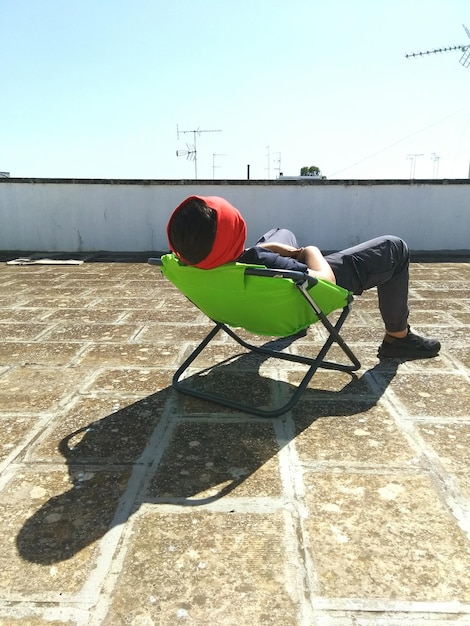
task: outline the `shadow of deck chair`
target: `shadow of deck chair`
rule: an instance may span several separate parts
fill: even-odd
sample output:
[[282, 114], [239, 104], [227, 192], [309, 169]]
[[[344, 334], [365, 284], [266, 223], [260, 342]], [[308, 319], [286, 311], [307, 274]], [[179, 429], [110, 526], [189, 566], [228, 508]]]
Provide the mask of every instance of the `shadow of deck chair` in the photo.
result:
[[[160, 266], [164, 276], [172, 283], [216, 325], [175, 372], [172, 384], [177, 391], [247, 413], [263, 417], [276, 417], [290, 410], [299, 399], [318, 368], [322, 368], [350, 372], [358, 370], [361, 364], [339, 333], [349, 313], [353, 297], [350, 292], [330, 282], [312, 277], [302, 272], [279, 270], [233, 262], [209, 270], [183, 265], [173, 253], [148, 259], [148, 264]], [[204, 349], [221, 330], [247, 350], [270, 357], [308, 365], [308, 369], [287, 403], [271, 410], [239, 402], [212, 392], [198, 390], [184, 383], [184, 374]], [[281, 337], [290, 337], [318, 322], [322, 323], [329, 335], [315, 357], [284, 352], [270, 347], [254, 345], [243, 339], [234, 329], [242, 328], [254, 334]], [[325, 360], [327, 353], [335, 342], [349, 359], [345, 364]], [[334, 325], [327, 317], [332, 311], [342, 311]]]

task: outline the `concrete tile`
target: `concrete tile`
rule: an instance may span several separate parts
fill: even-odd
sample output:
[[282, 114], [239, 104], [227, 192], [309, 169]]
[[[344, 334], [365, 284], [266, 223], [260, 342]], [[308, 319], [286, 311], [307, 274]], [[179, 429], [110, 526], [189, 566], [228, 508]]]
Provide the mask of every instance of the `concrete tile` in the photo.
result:
[[457, 487], [461, 492], [464, 499], [468, 502], [470, 502], [470, 478], [467, 468], [463, 471], [455, 471], [452, 475], [456, 483]]
[[[465, 345], [467, 340], [467, 329], [463, 326], [451, 325], [453, 326], [441, 326], [434, 336], [440, 340], [440, 341], [444, 350], [447, 349], [446, 344], [454, 344]], [[422, 329], [415, 324], [414, 329], [416, 333], [426, 335], [425, 328]]]
[[429, 373], [398, 373], [392, 390], [403, 404], [410, 415], [421, 415], [448, 416], [452, 417], [469, 415], [470, 399], [470, 381], [458, 373], [449, 374]]
[[[352, 306], [352, 315], [356, 312], [371, 311], [376, 312], [378, 317], [379, 317], [378, 301], [376, 289], [373, 289], [369, 292], [365, 292], [360, 296], [355, 296]], [[349, 323], [349, 321], [345, 323]]]
[[350, 324], [347, 320], [341, 331], [342, 336], [347, 343], [356, 341], [367, 342], [375, 342], [380, 343], [383, 337], [382, 324], [379, 329], [376, 327], [365, 324]]
[[[310, 390], [306, 397], [313, 399], [313, 393], [316, 395], [325, 395], [331, 399], [339, 394], [343, 397], [346, 395], [359, 396], [370, 395], [374, 393], [372, 385], [373, 384], [369, 377], [361, 375], [357, 376], [344, 372], [319, 369], [314, 375], [306, 388]], [[306, 366], [299, 365], [299, 371], [287, 371], [287, 383], [298, 386], [306, 370]]]
[[[285, 544], [284, 520], [281, 513], [267, 515], [229, 513], [225, 514], [193, 511], [189, 514], [166, 515], [157, 511], [140, 516], [135, 528], [127, 568], [120, 577], [109, 612], [102, 626], [123, 626], [127, 624], [157, 624], [164, 626], [179, 623], [238, 625], [245, 624], [295, 626], [299, 623], [299, 591], [293, 588], [286, 573], [290, 567], [288, 553], [292, 548]], [[137, 579], [140, 583], [136, 589], [134, 583]]]
[[417, 425], [417, 431], [423, 439], [425, 443], [438, 458], [439, 463], [453, 480], [462, 493], [462, 497], [470, 504], [470, 458], [468, 454], [470, 447], [470, 422], [456, 422], [450, 423], [422, 423]]
[[88, 393], [103, 394], [109, 395], [110, 394], [145, 396], [166, 389], [171, 385], [173, 372], [166, 368], [123, 368], [117, 369], [111, 368], [99, 372], [94, 379], [93, 379], [82, 389]]
[[[6, 295], [0, 294], [0, 308], [4, 309], [10, 307], [15, 307], [23, 306], [26, 304], [28, 297], [25, 292], [15, 295], [15, 299], [13, 303], [12, 300], [11, 295]], [[13, 315], [11, 319], [15, 319]]]
[[[397, 427], [393, 419], [382, 405], [370, 406], [360, 401], [351, 400], [342, 402], [317, 402], [314, 414], [300, 408], [295, 410], [295, 423], [297, 435], [295, 441], [296, 448], [303, 463], [317, 463], [328, 462], [342, 465], [350, 463], [376, 466], [381, 465], [416, 465], [417, 452], [413, 449], [404, 435]], [[303, 402], [303, 407], [309, 406]]]
[[[223, 335], [219, 335], [213, 340], [209, 344], [197, 358], [192, 367], [196, 368], [209, 368], [215, 366], [222, 371], [238, 371], [247, 370], [258, 371], [262, 363], [267, 362], [266, 356], [258, 355], [253, 352], [249, 353], [242, 347], [236, 343], [225, 339]], [[182, 361], [190, 355], [197, 344], [188, 344], [183, 355]]]
[[445, 292], [449, 292], [454, 295], [469, 299], [469, 294], [468, 281], [462, 280], [462, 276], [454, 277], [456, 276], [444, 276], [437, 285], [434, 281], [430, 280], [428, 275], [428, 277], [420, 282], [420, 288], [426, 288], [430, 290], [435, 290], [436, 295], [439, 297], [445, 297]]
[[63, 322], [54, 326], [44, 336], [44, 341], [74, 341], [87, 342], [91, 341], [99, 343], [108, 342], [127, 341], [138, 331], [138, 326], [134, 325], [93, 323], [82, 322]]
[[[172, 343], [177, 346], [181, 341], [181, 324], [157, 323], [147, 323], [136, 338], [136, 343]], [[185, 328], [185, 341], [193, 341], [196, 345], [210, 332], [206, 325], [193, 324]]]
[[[221, 368], [213, 369], [208, 373], [201, 376], [192, 376], [184, 380], [184, 384], [200, 391], [202, 390], [209, 393], [216, 393], [229, 398], [234, 401], [253, 405], [263, 409], [271, 409], [277, 407], [274, 389], [277, 383], [271, 378], [266, 378], [250, 371], [241, 372], [227, 367], [226, 369]], [[179, 396], [178, 401], [178, 409], [183, 417], [201, 413], [209, 415], [222, 412], [232, 413], [237, 411], [223, 407], [212, 402], [188, 396]]]
[[105, 323], [114, 324], [118, 322], [123, 315], [119, 310], [113, 309], [104, 309], [87, 308], [83, 309], [57, 309], [47, 311], [44, 318], [48, 323], [71, 322], [87, 324], [96, 323]]
[[[176, 393], [170, 386], [172, 373], [212, 324], [155, 269], [141, 262], [110, 262], [86, 263], [79, 267], [0, 267], [0, 321], [21, 335], [0, 343], [0, 464], [0, 625], [63, 623], [71, 626], [176, 624], [182, 622], [234, 624], [314, 624], [318, 626], [380, 626], [469, 624], [469, 545], [446, 504], [447, 498], [464, 526], [470, 490], [467, 436], [469, 427], [467, 326], [470, 298], [464, 297], [470, 277], [470, 263], [414, 263], [410, 321], [417, 331], [440, 338], [444, 346], [440, 358], [408, 362], [378, 361], [376, 352], [383, 333], [375, 289], [357, 298], [345, 327], [362, 365], [357, 377], [319, 370], [295, 410], [275, 420], [263, 420]], [[287, 396], [298, 379], [301, 366], [254, 357], [239, 356], [197, 379], [214, 390], [268, 407]], [[222, 335], [196, 363], [205, 368], [242, 350]], [[146, 494], [136, 485], [118, 511], [136, 511], [107, 533], [131, 470], [148, 485]], [[327, 333], [319, 323], [285, 349], [311, 355]], [[44, 333], [26, 338], [39, 326], [41, 330], [66, 331], [54, 341]], [[133, 328], [133, 335], [106, 334], [106, 327]], [[273, 338], [247, 335], [247, 339], [264, 344]], [[342, 352], [335, 346], [330, 357], [342, 359]], [[91, 328], [92, 338], [80, 339]]]
[[104, 307], [112, 309], [118, 309], [122, 311], [129, 310], [148, 309], [149, 305], [149, 301], [147, 298], [137, 297], [118, 296], [114, 291], [113, 297], [104, 297], [102, 290], [98, 289], [94, 295], [96, 302], [95, 306], [99, 308]]
[[458, 323], [466, 325], [470, 325], [470, 311], [466, 310], [468, 311], [456, 311], [452, 314], [452, 318], [454, 318], [457, 322]]
[[207, 498], [220, 497], [226, 493], [236, 496], [280, 496], [281, 489], [278, 465], [276, 455], [279, 449], [271, 423], [242, 422], [238, 423], [216, 423], [209, 421], [205, 422], [184, 423], [177, 425], [170, 442], [149, 489], [149, 496], [167, 501], [174, 499], [188, 499], [195, 500]]
[[380, 602], [374, 603], [373, 610], [350, 610], [336, 609], [320, 611], [315, 611], [315, 626], [458, 626], [469, 626], [470, 622], [464, 611], [449, 612], [451, 611], [442, 612], [439, 607], [431, 611], [412, 610], [412, 611], [388, 609], [388, 604], [385, 609]]
[[51, 309], [62, 308], [67, 309], [74, 308], [78, 309], [85, 308], [90, 305], [90, 298], [87, 294], [65, 293], [59, 293], [56, 295], [50, 294], [50, 297], [46, 297], [42, 294], [38, 296], [38, 290], [36, 290], [33, 295], [27, 295], [23, 303], [19, 305], [28, 308], [35, 307], [41, 309]]
[[453, 473], [458, 471], [470, 473], [470, 456], [468, 453], [470, 450], [470, 420], [469, 422], [437, 423], [422, 423], [417, 425], [417, 430], [426, 443], [438, 455], [440, 463], [444, 466], [445, 469]]
[[461, 299], [470, 299], [470, 290], [467, 285], [466, 285], [460, 281], [457, 283], [444, 285], [442, 284], [439, 289], [433, 288], [432, 286], [424, 287], [413, 285], [411, 285], [410, 292], [414, 297], [418, 297], [421, 299], [445, 301], [449, 291], [455, 290], [455, 297]]
[[451, 514], [444, 506], [430, 479], [425, 476], [319, 473], [305, 472], [306, 500], [309, 515], [305, 521], [309, 547], [314, 565], [321, 595], [331, 597], [362, 598], [401, 601], [455, 601], [468, 602], [470, 598], [470, 579], [466, 574], [470, 569], [470, 546]]
[[0, 364], [13, 364], [17, 366], [34, 365], [48, 365], [63, 366], [69, 363], [78, 353], [81, 347], [78, 343], [51, 342], [44, 343], [40, 341], [36, 342], [24, 342], [10, 341], [8, 342], [0, 342]]
[[465, 310], [465, 304], [457, 296], [452, 298], [451, 294], [447, 294], [447, 298], [436, 301], [436, 299], [427, 299], [416, 297], [412, 290], [410, 294], [409, 303], [411, 313], [410, 318], [410, 323], [413, 327], [413, 323], [415, 312], [420, 311], [425, 312], [431, 310], [436, 310], [446, 312], [448, 311], [452, 316], [453, 311]]
[[0, 322], [29, 323], [35, 324], [39, 321], [44, 321], [51, 313], [51, 311], [46, 309], [42, 310], [35, 308], [27, 309], [15, 308], [9, 307], [0, 308]]
[[466, 345], [462, 347], [452, 347], [452, 350], [450, 352], [450, 356], [460, 362], [459, 363], [470, 370], [470, 351]]
[[305, 343], [317, 340], [323, 336], [321, 327], [319, 324], [315, 324], [306, 329], [307, 335], [303, 337], [294, 336], [286, 337], [280, 337], [269, 335], [265, 335], [252, 333], [240, 328], [235, 329], [237, 334], [246, 341], [255, 345], [261, 345], [268, 344], [268, 348], [271, 343], [281, 343], [284, 349], [288, 349], [290, 345], [292, 347]]
[[80, 360], [80, 365], [88, 366], [108, 366], [112, 367], [119, 363], [123, 366], [148, 366], [167, 367], [174, 368], [177, 363], [179, 364], [179, 348], [169, 344], [160, 344], [157, 346], [137, 344], [121, 343], [116, 344], [95, 344], [90, 346]]
[[1, 463], [20, 446], [27, 438], [28, 432], [35, 424], [37, 420], [31, 416], [18, 416], [12, 417], [8, 415], [4, 415], [0, 414], [0, 426], [2, 434], [0, 442], [0, 463]]
[[[410, 320], [414, 326], [418, 325], [422, 328], [431, 327], [427, 331], [427, 336], [438, 336], [441, 326], [449, 323], [449, 318], [450, 312], [446, 312], [439, 310], [426, 309], [421, 310], [416, 307], [414, 307], [412, 311], [412, 315]], [[437, 328], [433, 328], [434, 325]], [[452, 313], [453, 317], [454, 313]]]
[[28, 322], [24, 323], [16, 323], [0, 323], [0, 341], [10, 341], [21, 340], [25, 341], [32, 340], [45, 331], [50, 325], [46, 323], [42, 324]]
[[464, 264], [451, 264], [441, 263], [437, 264], [429, 263], [422, 264], [418, 262], [416, 263], [412, 262], [410, 266], [410, 278], [413, 285], [417, 280], [431, 281], [429, 280], [439, 281], [447, 279], [456, 280], [461, 279], [460, 271]]
[[[441, 375], [449, 371], [449, 369], [454, 369], [454, 365], [449, 359], [451, 352], [446, 350], [444, 346], [437, 357], [421, 360], [400, 361], [390, 360], [385, 360], [397, 364], [397, 371], [404, 373], [415, 373], [422, 372], [428, 373], [436, 372], [441, 374]], [[398, 379], [394, 384], [399, 389]]]
[[65, 461], [69, 463], [126, 463], [135, 462], [143, 451], [154, 429], [161, 418], [168, 394], [156, 394], [138, 401], [131, 401], [113, 396], [102, 398], [91, 397], [81, 398], [67, 411], [61, 414], [60, 419], [56, 419], [47, 430], [31, 447], [27, 456], [27, 460], [54, 462]]
[[125, 323], [183, 323], [186, 325], [194, 323], [199, 323], [203, 322], [204, 318], [203, 314], [197, 309], [193, 307], [186, 309], [171, 310], [170, 314], [166, 310], [163, 299], [160, 297], [158, 302], [155, 303], [150, 310], [143, 309], [128, 311], [125, 318]]
[[47, 618], [42, 619], [41, 617], [37, 617], [29, 615], [25, 615], [17, 618], [9, 617], [11, 618], [0, 618], [0, 626], [76, 626], [77, 621], [51, 620]]
[[94, 294], [109, 299], [117, 299], [122, 297], [129, 298], [143, 299], [143, 293], [145, 293], [145, 299], [148, 304], [149, 300], [157, 300], [160, 294], [159, 286], [150, 282], [138, 281], [122, 281], [115, 285], [107, 282], [104, 286], [102, 281], [98, 281], [92, 286]]
[[[378, 365], [377, 350], [379, 342], [375, 341], [364, 342], [362, 341], [353, 341], [347, 340], [348, 345], [359, 360], [362, 367], [360, 371]], [[295, 350], [296, 353], [315, 357], [318, 353], [326, 339], [326, 334], [321, 340], [312, 342], [302, 340], [296, 341]], [[348, 357], [344, 353], [339, 346], [333, 344], [327, 354], [326, 360], [336, 362], [350, 364]], [[315, 376], [321, 373], [322, 369], [320, 368]]]
[[60, 400], [65, 396], [72, 394], [74, 390], [87, 375], [86, 370], [72, 369], [65, 369], [59, 373], [55, 367], [43, 367], [25, 366], [20, 368], [13, 368], [0, 377], [0, 405], [5, 412], [24, 412], [30, 410], [32, 406], [36, 412], [50, 410]]
[[17, 473], [0, 493], [0, 515], [2, 532], [0, 536], [0, 593], [3, 601], [25, 598], [57, 599], [61, 595], [73, 594], [79, 591], [96, 565], [97, 541], [105, 534], [112, 520], [119, 498], [126, 486], [130, 470], [124, 472], [71, 470], [60, 468], [42, 471], [32, 468]]

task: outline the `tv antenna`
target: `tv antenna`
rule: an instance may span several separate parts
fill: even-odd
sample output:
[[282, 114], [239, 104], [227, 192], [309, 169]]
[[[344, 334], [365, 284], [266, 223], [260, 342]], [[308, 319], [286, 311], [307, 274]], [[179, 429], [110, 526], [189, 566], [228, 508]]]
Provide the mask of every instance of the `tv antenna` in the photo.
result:
[[177, 139], [179, 140], [181, 134], [193, 133], [193, 144], [187, 144], [187, 150], [176, 150], [176, 157], [182, 156], [186, 156], [188, 160], [193, 160], [195, 167], [195, 178], [197, 181], [197, 138], [201, 133], [218, 132], [222, 132], [222, 130], [202, 130], [199, 128], [195, 130], [179, 130], [178, 125], [177, 126]]
[[280, 176], [281, 170], [281, 152], [275, 152], [274, 154], [276, 158], [275, 159], [276, 166], [274, 169], [278, 171], [278, 175]]
[[266, 156], [267, 158], [267, 168], [265, 168], [268, 172], [268, 180], [270, 177], [270, 162], [271, 160], [270, 145], [266, 146], [267, 152]]
[[433, 162], [433, 178], [437, 178], [438, 176], [440, 156], [435, 153], [432, 153], [431, 158]]
[[413, 154], [408, 154], [406, 158], [406, 159], [411, 161], [410, 170], [410, 179], [415, 179], [416, 159], [421, 156], [425, 155], [421, 153], [415, 153]]
[[[465, 45], [458, 45], [418, 52], [416, 53], [406, 54], [405, 57], [408, 58], [421, 56], [451, 51], [455, 50], [459, 50], [463, 52], [463, 53], [459, 61], [464, 67], [470, 67], [470, 44]], [[468, 28], [464, 25], [463, 26], [467, 35], [470, 39], [470, 32]]]
[[215, 169], [222, 167], [219, 165], [215, 165], [215, 161], [216, 157], [220, 157], [227, 156], [226, 154], [217, 153], [213, 153], [212, 167], [213, 171], [213, 179], [215, 179]]

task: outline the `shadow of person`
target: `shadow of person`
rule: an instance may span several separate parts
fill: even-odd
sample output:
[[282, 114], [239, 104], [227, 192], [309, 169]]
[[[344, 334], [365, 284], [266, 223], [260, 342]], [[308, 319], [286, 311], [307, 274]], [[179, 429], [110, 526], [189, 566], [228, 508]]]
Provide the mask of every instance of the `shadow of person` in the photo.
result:
[[[58, 442], [58, 448], [67, 466], [69, 481], [69, 489], [50, 498], [25, 522], [16, 539], [17, 550], [23, 558], [34, 563], [49, 564], [67, 560], [99, 539], [114, 526], [124, 521], [131, 514], [129, 501], [137, 494], [138, 487], [133, 485], [132, 477], [145, 473], [149, 463], [145, 455], [152, 435], [162, 421], [165, 404], [173, 392], [167, 387], [70, 433]], [[63, 483], [63, 472], [58, 472], [59, 488]]]
[[[180, 396], [187, 407], [184, 413], [189, 417], [179, 425], [174, 438], [178, 443], [163, 456], [150, 486], [154, 500], [162, 503], [195, 506], [208, 504], [237, 490], [237, 496], [270, 495], [266, 493], [252, 492], [252, 487], [239, 489], [257, 471], [280, 451], [281, 447], [286, 445], [320, 418], [347, 417], [367, 412], [376, 405], [397, 373], [398, 361], [381, 361], [360, 375], [354, 373], [330, 371], [322, 378], [324, 390], [316, 384], [315, 377], [291, 412], [276, 418], [251, 417], [239, 418], [240, 413], [194, 397]], [[261, 375], [259, 369], [264, 359], [258, 355], [249, 354], [225, 362], [212, 369], [208, 369], [187, 378], [185, 382], [210, 393], [228, 393], [238, 401], [243, 401], [249, 393], [252, 404], [264, 407], [273, 396], [288, 398], [296, 387], [292, 384]], [[233, 415], [236, 419], [219, 420], [219, 410], [227, 417]], [[287, 430], [282, 425], [286, 422], [292, 422]], [[304, 375], [299, 370], [299, 379]]]
[[[59, 449], [68, 467], [71, 487], [68, 491], [52, 497], [25, 522], [16, 539], [18, 553], [29, 562], [51, 564], [69, 559], [102, 538], [112, 527], [124, 523], [138, 508], [142, 502], [169, 503], [191, 506], [200, 506], [225, 496], [242, 485], [253, 474], [271, 460], [289, 440], [279, 441], [273, 433], [274, 424], [285, 420], [284, 416], [273, 419], [255, 418], [224, 410], [224, 415], [233, 415], [235, 419], [220, 420], [220, 408], [205, 401], [177, 394], [170, 388], [166, 388], [69, 434], [60, 441]], [[397, 364], [382, 361], [359, 376], [342, 373], [349, 382], [336, 391], [307, 388], [303, 396], [311, 408], [304, 414], [292, 436], [297, 435], [321, 417], [340, 415], [347, 416], [374, 407], [397, 372]], [[235, 380], [242, 385], [249, 379], [249, 390], [274, 382], [260, 375], [259, 370], [263, 357], [242, 354], [204, 375], [205, 383], [225, 386], [229, 393], [233, 390]], [[190, 403], [181, 418], [163, 409], [170, 398], [180, 403]], [[279, 394], [291, 393], [293, 385], [276, 380]], [[275, 341], [278, 347], [287, 347], [296, 337]], [[346, 401], [352, 395], [362, 398], [360, 404]], [[321, 397], [322, 403], [311, 402]]]

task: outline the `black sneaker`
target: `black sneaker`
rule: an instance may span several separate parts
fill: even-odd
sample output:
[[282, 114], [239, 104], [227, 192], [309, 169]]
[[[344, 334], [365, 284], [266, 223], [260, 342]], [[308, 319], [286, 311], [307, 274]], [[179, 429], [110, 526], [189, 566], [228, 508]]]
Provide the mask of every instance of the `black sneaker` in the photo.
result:
[[378, 357], [385, 358], [410, 359], [432, 358], [436, 356], [439, 352], [441, 345], [439, 341], [429, 338], [419, 336], [409, 330], [405, 338], [395, 338], [387, 334], [378, 350]]

